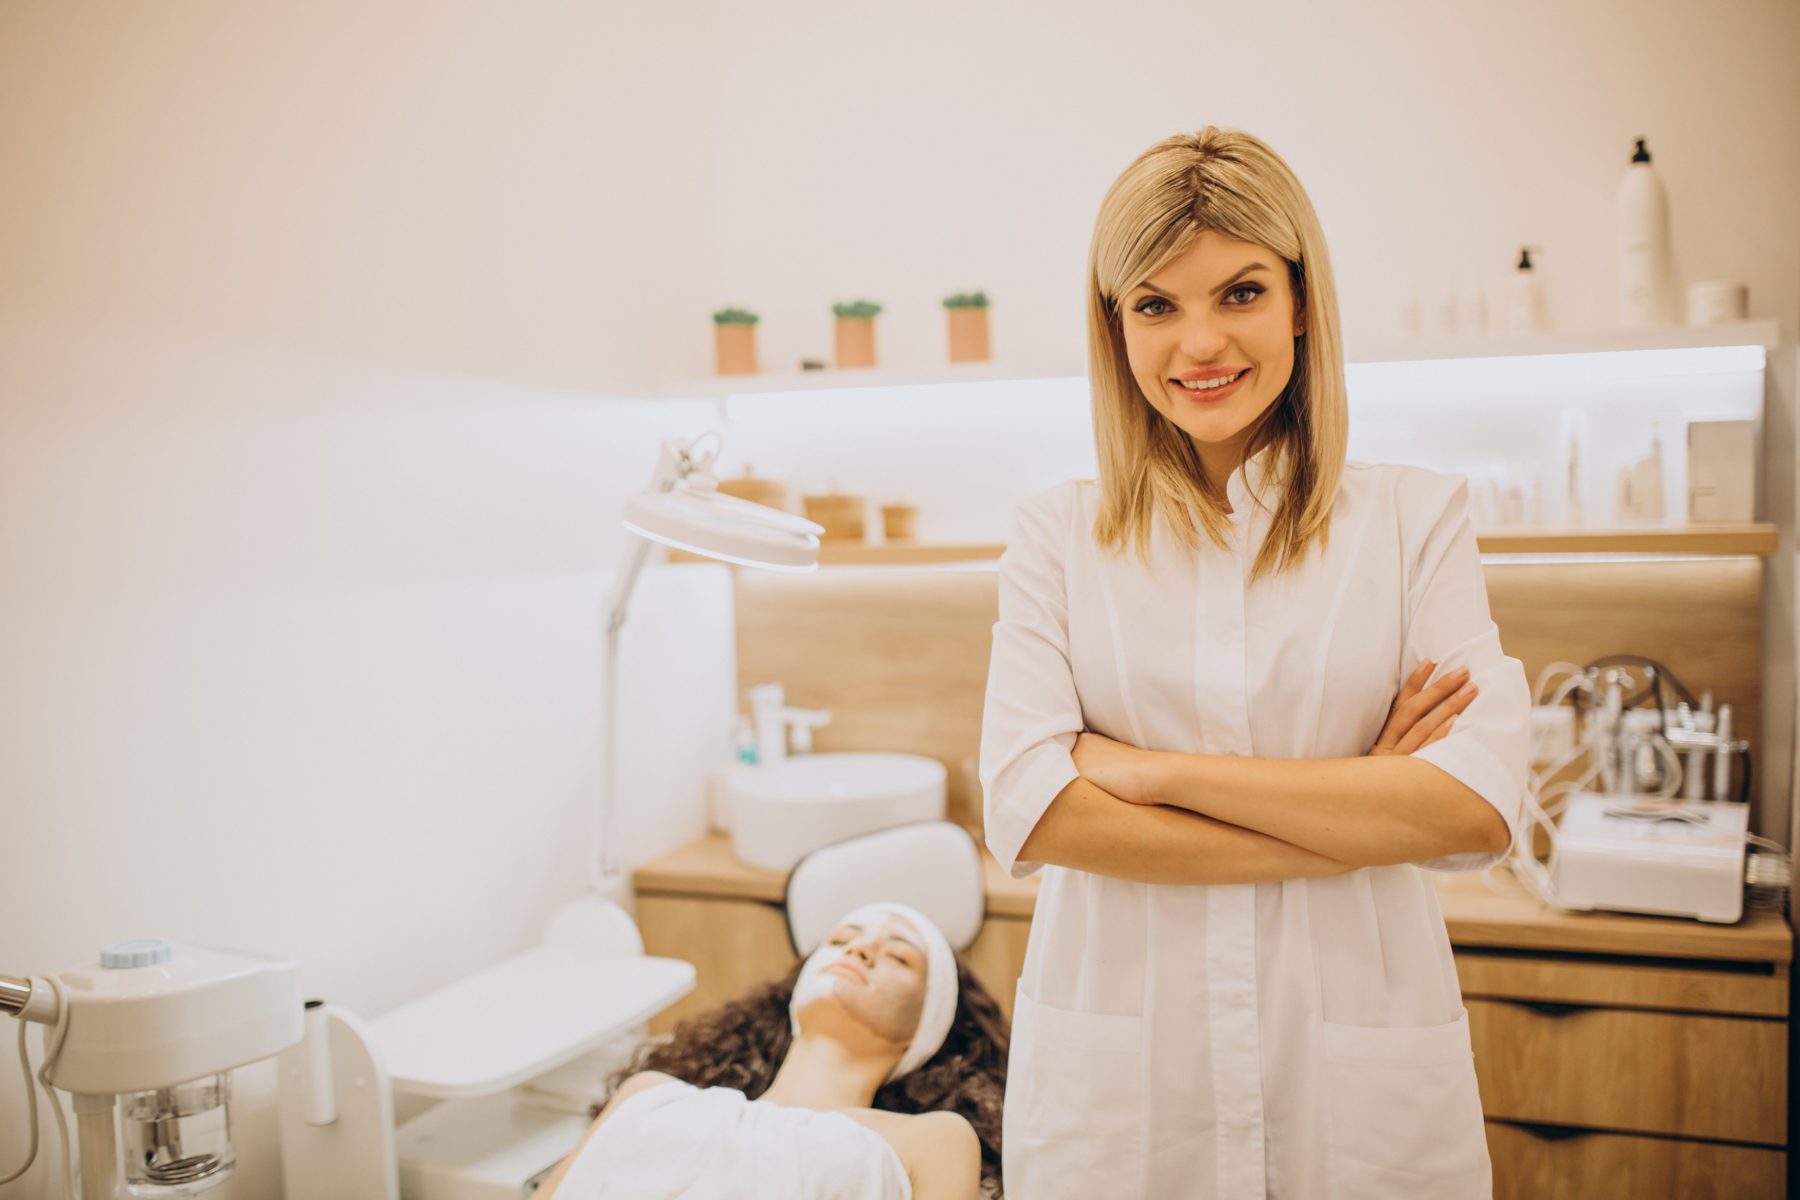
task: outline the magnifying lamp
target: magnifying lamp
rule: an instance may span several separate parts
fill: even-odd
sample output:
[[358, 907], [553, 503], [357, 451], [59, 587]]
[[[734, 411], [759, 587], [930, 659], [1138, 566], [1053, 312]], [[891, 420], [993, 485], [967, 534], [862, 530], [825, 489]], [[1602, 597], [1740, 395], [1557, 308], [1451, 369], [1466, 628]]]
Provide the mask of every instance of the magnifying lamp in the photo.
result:
[[[712, 469], [720, 451], [718, 433], [710, 431], [690, 441], [665, 440], [648, 487], [626, 501], [622, 522], [630, 534], [621, 571], [608, 603], [603, 689], [604, 722], [602, 796], [598, 814], [597, 852], [590, 853], [591, 883], [603, 895], [623, 891], [617, 843], [616, 801], [618, 640], [631, 592], [653, 541], [729, 563], [782, 571], [815, 572], [823, 526], [787, 512], [720, 493]], [[701, 454], [698, 447], [709, 437], [716, 443], [711, 453]]]

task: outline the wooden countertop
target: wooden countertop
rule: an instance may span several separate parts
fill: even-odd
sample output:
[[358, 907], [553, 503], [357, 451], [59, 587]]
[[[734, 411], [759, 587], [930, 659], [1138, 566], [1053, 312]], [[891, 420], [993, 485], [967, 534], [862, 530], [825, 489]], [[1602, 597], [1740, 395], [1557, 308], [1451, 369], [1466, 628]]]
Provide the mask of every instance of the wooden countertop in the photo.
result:
[[[1776, 963], [1784, 966], [1792, 961], [1793, 935], [1786, 918], [1777, 912], [1751, 910], [1734, 926], [1711, 925], [1685, 918], [1598, 912], [1586, 914], [1563, 913], [1546, 907], [1504, 870], [1493, 872], [1431, 872], [1452, 944], [1459, 947], [1517, 949]], [[644, 894], [700, 896], [782, 903], [786, 874], [747, 866], [732, 854], [728, 835], [714, 833], [643, 865], [634, 872], [634, 888]], [[1012, 880], [984, 848], [989, 916], [1028, 919], [1034, 904], [1040, 876]]]
[[[643, 893], [711, 896], [766, 901], [778, 904], [784, 901], [786, 874], [746, 865], [733, 854], [727, 834], [713, 833], [637, 868], [632, 879], [636, 890]], [[1021, 881], [1010, 878], [984, 846], [981, 850], [986, 876], [987, 912], [990, 916], [1029, 917], [1033, 910], [1039, 880], [1036, 876]]]

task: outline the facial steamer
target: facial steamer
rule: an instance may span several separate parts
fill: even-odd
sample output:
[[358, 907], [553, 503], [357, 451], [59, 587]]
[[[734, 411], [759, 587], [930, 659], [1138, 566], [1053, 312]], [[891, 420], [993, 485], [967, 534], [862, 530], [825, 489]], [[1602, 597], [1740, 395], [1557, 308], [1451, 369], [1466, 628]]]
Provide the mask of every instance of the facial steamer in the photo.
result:
[[[114, 943], [101, 950], [98, 962], [50, 976], [21, 979], [0, 975], [0, 1013], [20, 1017], [19, 1053], [26, 1075], [31, 1147], [23, 1166], [0, 1183], [24, 1175], [37, 1153], [37, 1100], [32, 1096], [23, 1021], [46, 1024], [45, 1059], [36, 1076], [54, 1112], [64, 1149], [63, 1195], [90, 1200], [194, 1196], [225, 1182], [236, 1164], [230, 1138], [230, 1070], [277, 1054], [300, 1041], [304, 1023], [297, 964], [234, 951], [211, 950], [152, 939]], [[67, 1129], [55, 1087], [72, 1094], [78, 1134], [79, 1192], [73, 1176]], [[124, 1147], [123, 1191], [117, 1174], [116, 1100]]]

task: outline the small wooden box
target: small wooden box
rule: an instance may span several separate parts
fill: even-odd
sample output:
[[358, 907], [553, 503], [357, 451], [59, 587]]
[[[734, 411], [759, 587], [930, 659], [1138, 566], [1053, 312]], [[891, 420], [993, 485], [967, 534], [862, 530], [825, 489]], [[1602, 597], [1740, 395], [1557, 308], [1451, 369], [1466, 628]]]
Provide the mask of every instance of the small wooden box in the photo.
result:
[[865, 536], [865, 501], [863, 497], [832, 493], [803, 496], [806, 518], [824, 527], [826, 531], [820, 540], [863, 540]]

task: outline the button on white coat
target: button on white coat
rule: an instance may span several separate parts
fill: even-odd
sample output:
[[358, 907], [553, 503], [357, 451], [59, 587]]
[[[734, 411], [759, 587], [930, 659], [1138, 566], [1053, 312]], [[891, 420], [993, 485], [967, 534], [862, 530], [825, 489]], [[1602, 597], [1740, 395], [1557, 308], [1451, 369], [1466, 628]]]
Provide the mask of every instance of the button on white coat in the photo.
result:
[[1246, 582], [1270, 516], [1281, 486], [1265, 450], [1228, 480], [1234, 548], [1182, 549], [1157, 518], [1148, 568], [1132, 552], [1118, 558], [1093, 546], [1097, 484], [1063, 482], [1019, 504], [1002, 564], [980, 756], [988, 847], [1015, 878], [1044, 870], [1014, 1012], [1003, 1143], [1006, 1192], [1014, 1200], [1060, 1197], [1232, 1200], [1266, 1197], [1458, 1200], [1491, 1196], [1491, 1172], [1466, 1020], [1449, 942], [1427, 870], [1480, 870], [1504, 853], [1471, 852], [1323, 878], [1212, 886], [1154, 886], [1017, 860], [1020, 847], [1050, 801], [1077, 774], [1070, 751], [1083, 728], [1147, 749], [1294, 759], [1361, 756], [1376, 739], [1403, 679], [1422, 658], [1437, 660], [1434, 677], [1467, 665], [1480, 692], [1444, 738], [1417, 753], [1481, 794], [1515, 827], [1528, 768], [1529, 693], [1520, 661], [1504, 655], [1489, 610], [1462, 478], [1402, 465], [1347, 464], [1334, 508], [1329, 549], [1285, 573]]

